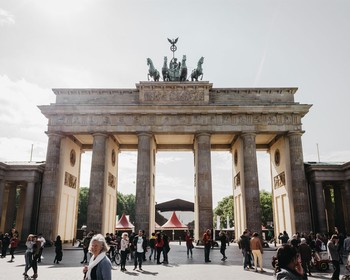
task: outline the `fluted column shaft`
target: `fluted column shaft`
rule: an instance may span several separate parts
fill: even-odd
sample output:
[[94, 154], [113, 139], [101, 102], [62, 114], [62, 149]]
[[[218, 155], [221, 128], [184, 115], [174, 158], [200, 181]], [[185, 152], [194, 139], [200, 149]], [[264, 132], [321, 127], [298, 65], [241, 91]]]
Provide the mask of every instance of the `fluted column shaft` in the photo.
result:
[[147, 233], [149, 229], [150, 209], [150, 197], [152, 169], [152, 133], [138, 133], [138, 144], [137, 167], [136, 192], [136, 203], [135, 208], [136, 212], [135, 221], [135, 227], [136, 231], [141, 230], [145, 230]]
[[92, 154], [91, 169], [90, 182], [88, 203], [87, 220], [87, 226], [88, 230], [93, 230], [103, 234], [102, 230], [103, 226], [103, 219], [104, 199], [105, 177], [105, 169], [106, 171], [105, 161], [107, 138], [107, 134], [97, 133], [93, 135], [93, 149]]
[[211, 152], [210, 137], [211, 137], [209, 133], [200, 133], [196, 135], [195, 144], [195, 165], [196, 187], [196, 215], [197, 219], [196, 224], [196, 234], [200, 238], [204, 233], [206, 229], [213, 229], [213, 216], [212, 193], [212, 186], [211, 163]]
[[260, 196], [259, 192], [258, 171], [257, 165], [256, 146], [256, 133], [245, 133], [241, 135], [243, 147], [243, 154], [244, 176], [244, 188], [246, 215], [246, 220], [247, 228], [253, 231], [260, 232], [262, 223], [261, 216]]
[[308, 193], [305, 174], [303, 157], [302, 144], [301, 138], [302, 134], [301, 132], [291, 132], [288, 134], [289, 144], [290, 159], [291, 175], [293, 198], [294, 209], [295, 225], [296, 231], [301, 232], [306, 232], [310, 231], [311, 225], [310, 208], [309, 206]]
[[25, 201], [23, 217], [22, 228], [22, 238], [28, 236], [31, 232], [31, 228], [33, 213], [32, 214], [34, 198], [35, 183], [33, 182], [28, 182], [27, 185], [25, 193], [25, 197], [24, 201]]
[[323, 233], [327, 233], [327, 229], [326, 210], [325, 201], [322, 182], [315, 182], [314, 184], [317, 207], [317, 212], [315, 216], [318, 220], [318, 232]]
[[59, 186], [58, 185], [58, 181], [60, 158], [60, 152], [61, 142], [62, 136], [58, 134], [48, 134], [49, 138], [48, 143], [46, 159], [45, 168], [41, 193], [40, 206], [39, 216], [38, 231], [44, 235], [47, 239], [52, 240], [56, 238], [59, 209], [58, 208], [58, 196], [57, 194]]

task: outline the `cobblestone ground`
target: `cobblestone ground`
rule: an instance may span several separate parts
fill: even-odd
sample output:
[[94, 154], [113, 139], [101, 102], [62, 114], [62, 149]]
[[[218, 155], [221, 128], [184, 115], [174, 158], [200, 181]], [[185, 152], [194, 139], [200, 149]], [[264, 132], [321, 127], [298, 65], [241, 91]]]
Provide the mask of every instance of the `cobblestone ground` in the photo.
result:
[[[151, 279], [168, 280], [189, 279], [193, 280], [214, 279], [273, 279], [273, 272], [271, 264], [271, 258], [276, 253], [275, 248], [265, 249], [263, 256], [266, 273], [262, 273], [250, 271], [244, 271], [242, 265], [242, 259], [240, 251], [236, 245], [229, 245], [226, 251], [227, 259], [225, 262], [221, 261], [221, 255], [218, 248], [211, 251], [210, 258], [212, 262], [208, 264], [204, 264], [204, 250], [201, 248], [193, 248], [193, 258], [187, 258], [185, 244], [172, 243], [169, 255], [169, 265], [158, 265], [153, 261], [147, 260], [143, 265], [143, 271], [133, 270], [133, 261], [128, 261], [126, 267], [128, 271], [124, 273], [118, 267], [112, 271], [112, 279], [116, 280], [129, 279]], [[44, 249], [42, 262], [38, 266], [38, 279], [47, 280], [62, 280], [83, 279], [82, 269], [83, 265], [79, 263], [82, 259], [83, 253], [81, 248], [78, 248], [65, 244], [63, 254], [63, 261], [59, 264], [53, 264], [54, 254], [54, 248], [50, 247]], [[11, 279], [9, 280], [23, 279], [22, 274], [24, 270], [24, 250], [17, 252], [14, 262], [9, 262], [10, 256], [0, 259], [0, 280]], [[315, 271], [310, 279], [330, 279], [332, 274], [332, 266], [327, 273], [320, 273]], [[345, 268], [341, 264], [341, 275], [345, 274]], [[32, 270], [30, 270], [28, 275], [32, 275]]]

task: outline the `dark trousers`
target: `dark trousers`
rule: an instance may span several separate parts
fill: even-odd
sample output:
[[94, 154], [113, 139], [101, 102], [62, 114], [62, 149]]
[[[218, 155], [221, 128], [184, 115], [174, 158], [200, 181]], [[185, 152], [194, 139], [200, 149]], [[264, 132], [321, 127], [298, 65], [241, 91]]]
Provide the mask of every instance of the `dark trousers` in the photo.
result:
[[333, 274], [331, 279], [334, 280], [339, 280], [340, 270], [340, 266], [339, 261], [333, 260], [332, 261], [332, 262], [334, 270]]
[[205, 256], [205, 262], [207, 262], [211, 259], [209, 259], [211, 244], [205, 244], [204, 250]]
[[121, 269], [125, 269], [127, 254], [127, 252], [126, 251], [122, 251], [121, 249], [120, 253], [121, 251]]
[[221, 247], [220, 250], [220, 252], [223, 256], [224, 259], [226, 257], [225, 253], [226, 247]]
[[155, 248], [157, 249], [157, 263], [160, 263], [160, 258], [161, 252], [164, 250], [162, 249], [164, 248], [160, 247]]
[[250, 251], [246, 250], [247, 249], [242, 249], [243, 259], [243, 264], [244, 268], [249, 267], [251, 267], [250, 258]]
[[140, 269], [142, 268], [143, 254], [145, 253], [141, 252], [141, 253], [136, 251], [135, 253], [134, 262], [134, 267], [136, 268], [138, 264]]
[[83, 249], [84, 255], [82, 263], [83, 262], [87, 262], [87, 259], [88, 247], [84, 248]]

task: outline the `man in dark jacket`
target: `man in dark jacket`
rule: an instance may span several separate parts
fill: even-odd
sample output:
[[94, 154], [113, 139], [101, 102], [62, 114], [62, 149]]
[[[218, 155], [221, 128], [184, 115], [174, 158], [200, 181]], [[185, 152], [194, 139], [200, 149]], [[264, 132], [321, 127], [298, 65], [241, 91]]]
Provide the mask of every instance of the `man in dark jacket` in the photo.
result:
[[247, 230], [245, 230], [239, 240], [240, 248], [242, 251], [243, 256], [244, 260], [244, 268], [245, 270], [249, 270], [250, 266], [250, 253], [251, 255], [250, 242], [249, 231]]

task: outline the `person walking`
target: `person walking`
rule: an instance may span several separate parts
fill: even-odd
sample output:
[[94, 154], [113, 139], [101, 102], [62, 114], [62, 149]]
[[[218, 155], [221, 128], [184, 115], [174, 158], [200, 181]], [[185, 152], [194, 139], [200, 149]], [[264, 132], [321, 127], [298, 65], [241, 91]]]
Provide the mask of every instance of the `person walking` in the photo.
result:
[[102, 234], [97, 234], [92, 237], [89, 247], [89, 251], [92, 253], [92, 257], [90, 259], [88, 266], [84, 266], [83, 270], [84, 276], [84, 280], [112, 280], [112, 275], [111, 271], [112, 269], [112, 265], [109, 259], [106, 255], [106, 253], [109, 249], [104, 237]]
[[168, 237], [164, 232], [163, 235], [163, 239], [164, 243], [163, 250], [163, 264], [168, 264], [168, 254], [170, 250], [169, 238]]
[[139, 229], [138, 234], [134, 239], [133, 242], [135, 250], [134, 265], [134, 269], [135, 271], [138, 265], [140, 270], [142, 271], [142, 263], [145, 250], [146, 252], [147, 242], [145, 236], [143, 236], [143, 231]]
[[207, 229], [205, 233], [203, 235], [204, 251], [205, 257], [205, 261], [206, 263], [211, 262], [210, 257], [210, 250], [212, 245], [212, 241], [211, 230], [209, 229]]
[[90, 242], [92, 237], [92, 233], [88, 233], [86, 237], [84, 238], [82, 243], [83, 245], [83, 254], [84, 252], [83, 261], [82, 259], [81, 264], [85, 263], [85, 265], [88, 261], [88, 256], [87, 258]]
[[339, 240], [337, 235], [333, 234], [330, 240], [328, 241], [327, 246], [328, 253], [329, 257], [332, 262], [334, 270], [331, 280], [339, 280], [340, 272], [339, 254], [338, 252]]
[[221, 260], [224, 261], [228, 258], [226, 257], [225, 253], [226, 249], [227, 238], [226, 234], [222, 231], [220, 231], [219, 235], [219, 239], [221, 243], [220, 250], [220, 252], [222, 255], [223, 256]]
[[55, 249], [55, 254], [56, 254], [55, 256], [54, 263], [59, 264], [60, 261], [62, 261], [63, 254], [62, 249], [62, 243], [60, 235], [59, 234], [56, 238], [55, 243], [54, 241]]
[[312, 251], [305, 238], [301, 238], [301, 242], [298, 248], [301, 259], [302, 266], [304, 271], [304, 279], [307, 279], [307, 272], [311, 277], [311, 267], [310, 263], [312, 258]]
[[38, 256], [37, 262], [39, 263], [41, 262], [43, 250], [45, 246], [46, 242], [45, 238], [43, 237], [42, 233], [39, 233], [38, 235], [37, 242], [38, 240], [41, 244], [40, 245], [40, 250]]
[[153, 255], [153, 259], [156, 260], [156, 249], [155, 245], [156, 243], [156, 239], [155, 232], [153, 232], [149, 240], [149, 243], [151, 252], [149, 258], [149, 260], [151, 260]]
[[241, 236], [239, 242], [239, 247], [242, 251], [243, 259], [243, 267], [245, 270], [249, 270], [251, 265], [250, 262], [250, 257], [251, 253], [250, 242], [249, 231], [247, 230], [245, 230]]
[[164, 244], [163, 236], [159, 231], [156, 235], [156, 242], [157, 258], [157, 264], [161, 264], [160, 260], [160, 256], [163, 250]]
[[192, 250], [194, 246], [193, 245], [194, 238], [191, 235], [190, 231], [187, 231], [185, 239], [186, 243], [187, 251], [187, 257], [189, 257], [189, 252], [191, 256], [191, 259], [193, 255], [193, 251]]
[[14, 236], [10, 239], [10, 250], [11, 260], [8, 262], [13, 262], [14, 257], [14, 253], [16, 249], [18, 246], [19, 240], [16, 233], [12, 235]]
[[127, 271], [125, 267], [126, 263], [127, 255], [129, 251], [129, 243], [128, 234], [129, 233], [126, 232], [122, 233], [122, 238], [120, 242], [120, 246], [121, 246], [120, 250], [121, 254], [121, 270], [122, 272]]
[[5, 258], [7, 253], [8, 248], [10, 244], [10, 235], [7, 233], [5, 233], [2, 240], [2, 249], [1, 258]]
[[263, 268], [263, 260], [262, 256], [263, 252], [262, 242], [260, 238], [259, 239], [259, 234], [256, 232], [254, 232], [252, 236], [253, 236], [251, 240], [250, 241], [250, 248], [252, 252], [254, 260], [254, 267], [255, 267], [254, 271], [257, 272], [257, 267], [259, 262], [259, 264], [261, 273], [265, 272], [265, 270]]

